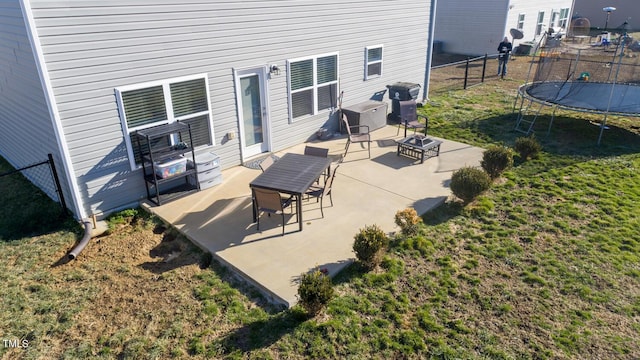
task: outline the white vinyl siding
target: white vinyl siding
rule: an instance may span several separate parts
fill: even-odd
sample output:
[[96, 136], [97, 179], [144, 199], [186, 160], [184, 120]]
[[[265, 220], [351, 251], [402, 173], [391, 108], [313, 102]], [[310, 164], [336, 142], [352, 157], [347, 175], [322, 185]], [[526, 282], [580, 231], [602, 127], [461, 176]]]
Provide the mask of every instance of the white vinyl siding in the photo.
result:
[[[137, 168], [140, 162], [139, 154], [131, 135], [136, 131], [151, 127], [178, 121], [188, 123], [191, 127], [193, 146], [197, 147], [211, 145], [213, 137], [206, 75], [197, 75], [192, 77], [165, 80], [160, 82], [135, 85], [117, 88], [116, 92], [122, 120], [122, 124], [126, 137], [127, 151], [132, 170]], [[169, 138], [165, 140], [170, 146], [176, 143], [177, 139]]]
[[293, 122], [298, 118], [318, 114], [319, 111], [328, 109], [335, 108], [337, 99], [338, 71], [338, 54], [328, 54], [306, 58], [287, 60], [287, 71], [289, 75], [289, 90], [290, 118]]
[[[73, 168], [80, 190], [79, 197], [87, 214], [99, 214], [133, 204], [147, 196], [140, 170], [132, 170], [114, 89], [131, 84], [145, 84], [197, 74], [206, 74], [214, 136], [210, 150], [220, 156], [222, 167], [226, 169], [241, 164], [240, 136], [233, 70], [278, 64], [281, 74], [269, 74], [267, 99], [273, 151], [281, 151], [305, 141], [322, 126], [338, 127], [335, 113], [324, 110], [291, 123], [287, 60], [322, 54], [339, 54], [338, 78], [346, 93], [343, 106], [359, 103], [386, 89], [385, 85], [400, 81], [424, 82], [429, 20], [429, 3], [406, 0], [368, 0], [307, 2], [258, 0], [247, 2], [213, 0], [185, 2], [176, 0], [114, 0], [105, 2], [30, 0], [46, 66]], [[363, 77], [363, 49], [372, 44], [384, 44], [384, 75], [366, 82]], [[21, 126], [46, 130], [26, 109], [9, 114], [0, 113]], [[4, 68], [7, 74], [34, 79], [39, 86], [38, 74], [23, 68], [28, 62], [20, 61], [21, 68], [0, 66], [0, 78]], [[0, 52], [10, 58], [23, 53], [12, 38], [8, 38]], [[395, 31], [383, 31], [379, 29], [398, 29], [400, 23], [411, 30], [411, 36], [401, 36]], [[24, 26], [24, 20], [9, 20], [17, 26]], [[18, 139], [24, 138], [7, 133], [5, 138]], [[21, 88], [8, 83], [6, 89]], [[20, 96], [20, 104], [24, 103], [26, 96]], [[19, 4], [14, 12], [20, 16]], [[0, 18], [9, 14], [0, 11]], [[26, 90], [34, 97], [37, 92]]]
[[370, 80], [368, 79], [379, 77], [382, 75], [383, 58], [383, 45], [377, 45], [375, 46], [370, 46], [365, 49], [365, 80]]
[[[499, 43], [506, 35], [512, 40], [514, 48], [523, 42], [537, 41], [536, 33], [537, 13], [543, 11], [547, 14], [554, 10], [570, 8], [573, 0], [482, 0], [448, 0], [437, 2], [437, 19], [435, 25], [435, 40], [441, 41], [444, 49], [448, 53], [452, 53], [479, 56], [486, 54], [494, 54]], [[510, 35], [510, 30], [515, 28], [522, 32], [523, 39], [512, 39]], [[389, 43], [385, 42], [385, 67], [388, 63], [386, 57]], [[546, 15], [544, 25], [548, 25], [550, 16]]]

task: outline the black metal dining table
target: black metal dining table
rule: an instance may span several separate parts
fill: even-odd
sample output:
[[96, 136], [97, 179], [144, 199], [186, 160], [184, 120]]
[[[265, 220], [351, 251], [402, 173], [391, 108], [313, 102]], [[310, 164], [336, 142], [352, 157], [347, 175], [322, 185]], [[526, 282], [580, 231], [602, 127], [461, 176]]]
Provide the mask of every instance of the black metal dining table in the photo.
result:
[[331, 165], [331, 158], [321, 157], [291, 153], [287, 153], [252, 181], [249, 185], [252, 190], [253, 214], [253, 221], [256, 222], [258, 214], [253, 193], [253, 188], [259, 188], [277, 191], [284, 194], [288, 194], [296, 197], [296, 210], [298, 215], [299, 225], [299, 230], [302, 231], [303, 226], [301, 197], [310, 187]]

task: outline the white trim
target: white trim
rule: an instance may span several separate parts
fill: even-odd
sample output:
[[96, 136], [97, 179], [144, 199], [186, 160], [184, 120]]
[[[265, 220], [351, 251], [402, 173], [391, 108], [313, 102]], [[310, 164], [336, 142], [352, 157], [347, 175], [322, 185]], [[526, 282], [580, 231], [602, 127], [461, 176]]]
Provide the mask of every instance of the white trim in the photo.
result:
[[273, 150], [271, 125], [269, 92], [268, 75], [268, 66], [257, 66], [253, 67], [234, 68], [233, 71], [235, 90], [235, 97], [238, 125], [238, 140], [240, 144], [241, 161], [243, 162], [252, 156], [246, 153], [246, 147], [244, 133], [245, 133], [242, 104], [241, 99], [241, 85], [240, 81], [242, 77], [254, 75], [258, 75], [261, 83], [260, 87], [263, 110], [262, 117], [263, 115], [263, 144], [267, 151]]
[[[208, 115], [209, 123], [209, 133], [211, 141], [211, 145], [215, 145], [215, 141], [213, 123], [208, 75], [205, 73], [197, 74], [179, 77], [122, 86], [115, 88], [116, 101], [123, 133], [131, 170], [136, 170], [141, 167], [135, 163], [135, 158], [131, 141], [130, 134], [133, 131], [139, 130], [190, 118], [204, 115]], [[165, 102], [165, 110], [167, 115], [167, 119], [163, 121], [157, 121], [152, 123], [129, 128], [122, 100], [122, 92], [133, 91], [158, 86], [162, 86]], [[171, 102], [170, 85], [172, 84], [199, 79], [203, 79], [205, 84], [205, 90], [208, 109], [204, 111], [183, 116], [174, 116], [173, 107]]]
[[[546, 12], [543, 10], [539, 11], [538, 11], [537, 15], [535, 31], [534, 32], [535, 36], [542, 35], [544, 31], [543, 27], [546, 26], [545, 21]], [[542, 14], [542, 19], [541, 17]]]
[[[518, 13], [517, 20], [516, 29], [523, 31], [526, 18], [526, 13]], [[522, 21], [521, 19], [522, 17]]]
[[[365, 48], [365, 58], [364, 79], [365, 81], [381, 77], [383, 73], [384, 48], [382, 43], [377, 45], [367, 46]], [[369, 57], [368, 57], [370, 49], [377, 49], [377, 48], [381, 49], [381, 56], [380, 60], [369, 61]], [[368, 72], [369, 65], [377, 64], [380, 63], [380, 73], [378, 74], [369, 75]]]
[[88, 217], [84, 209], [84, 207], [68, 146], [64, 136], [64, 132], [51, 81], [44, 57], [35, 22], [30, 2], [30, 0], [20, 0], [20, 4], [25, 24], [26, 29], [30, 42], [39, 76], [55, 134], [63, 164], [62, 165], [70, 187], [73, 205], [75, 214], [81, 219], [85, 219]]
[[[287, 87], [288, 107], [289, 123], [291, 123], [317, 115], [324, 109], [319, 110], [317, 101], [318, 97], [318, 85], [326, 85], [335, 84], [339, 87], [339, 65], [340, 61], [339, 52], [330, 52], [332, 53], [327, 53], [310, 56], [291, 59], [286, 59], [287, 77]], [[294, 90], [297, 92], [313, 89], [313, 104], [312, 109], [313, 113], [293, 118], [293, 111], [292, 95], [291, 84], [291, 71], [290, 69], [291, 63], [304, 61], [307, 60], [312, 60], [313, 84], [312, 86]], [[334, 55], [336, 58], [336, 80], [320, 84], [317, 83], [317, 59], [325, 57], [329, 57]], [[336, 88], [336, 95], [340, 93], [340, 89]], [[325, 109], [330, 112], [335, 109]]]

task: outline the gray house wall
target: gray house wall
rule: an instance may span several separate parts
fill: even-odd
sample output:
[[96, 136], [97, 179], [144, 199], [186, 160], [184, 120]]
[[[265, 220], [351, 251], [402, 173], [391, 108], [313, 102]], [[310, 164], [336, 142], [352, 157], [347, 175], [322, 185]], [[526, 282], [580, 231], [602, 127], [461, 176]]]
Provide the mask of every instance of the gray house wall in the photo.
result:
[[463, 0], [442, 0], [438, 2], [436, 16], [435, 39], [443, 42], [443, 50], [448, 53], [471, 55], [495, 54], [498, 45], [504, 36], [504, 32], [509, 0], [487, 0], [483, 1]]
[[[322, 111], [317, 115], [290, 123], [288, 116], [286, 60], [335, 52], [339, 54], [340, 90], [345, 91], [344, 106], [367, 100], [376, 92], [386, 90], [385, 85], [400, 81], [422, 83], [425, 71], [429, 10], [429, 3], [404, 0], [311, 1], [307, 0], [260, 1], [247, 2], [210, 0], [192, 0], [187, 4], [178, 0], [127, 0], [56, 2], [41, 0], [30, 0], [37, 36], [40, 43], [63, 133], [62, 139], [68, 147], [71, 171], [77, 180], [82, 216], [105, 212], [135, 203], [146, 195], [140, 170], [131, 170], [114, 92], [116, 87], [203, 73], [208, 74], [215, 141], [212, 150], [220, 155], [224, 168], [241, 164], [239, 139], [228, 140], [225, 136], [230, 131], [239, 133], [233, 74], [234, 69], [278, 64], [283, 71], [268, 81], [274, 152], [306, 140], [330, 119], [331, 111]], [[364, 47], [379, 44], [384, 45], [383, 76], [364, 82]]]
[[[36, 63], [34, 54], [21, 8], [19, 0], [0, 0], [0, 155], [16, 168], [22, 167], [47, 160], [47, 154], [52, 153], [59, 170], [63, 170], [63, 163], [46, 99]], [[42, 178], [32, 178], [31, 180], [46, 191], [52, 188], [51, 183], [43, 187], [40, 181], [47, 181]], [[58, 171], [62, 181], [66, 183], [66, 177], [64, 171]], [[66, 186], [63, 190], [66, 198], [70, 197], [70, 190]], [[48, 195], [54, 197], [50, 192]]]

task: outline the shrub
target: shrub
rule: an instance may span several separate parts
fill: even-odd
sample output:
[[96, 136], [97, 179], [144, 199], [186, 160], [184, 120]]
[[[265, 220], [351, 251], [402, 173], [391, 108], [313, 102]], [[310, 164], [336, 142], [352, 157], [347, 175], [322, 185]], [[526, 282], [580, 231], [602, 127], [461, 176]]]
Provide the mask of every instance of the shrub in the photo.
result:
[[480, 169], [471, 167], [463, 167], [453, 173], [450, 185], [453, 194], [467, 203], [472, 200], [490, 187], [491, 183], [491, 179], [487, 173]]
[[331, 279], [318, 269], [302, 275], [298, 290], [299, 304], [306, 310], [309, 315], [314, 316], [329, 302], [334, 295]]
[[492, 179], [496, 179], [507, 169], [513, 165], [513, 155], [510, 149], [503, 146], [492, 146], [483, 152], [483, 157], [481, 161], [481, 166]]
[[516, 138], [514, 148], [517, 153], [518, 153], [520, 158], [524, 161], [537, 158], [542, 148], [533, 135], [528, 137], [520, 137]]
[[402, 234], [410, 236], [411, 235], [415, 235], [418, 231], [420, 222], [422, 224], [422, 219], [418, 215], [415, 209], [411, 208], [407, 208], [399, 211], [395, 214], [395, 224], [401, 228]]
[[355, 239], [353, 247], [356, 257], [366, 269], [372, 269], [379, 265], [381, 261], [384, 249], [388, 244], [389, 240], [385, 233], [376, 225], [369, 226], [366, 226], [355, 235]]

